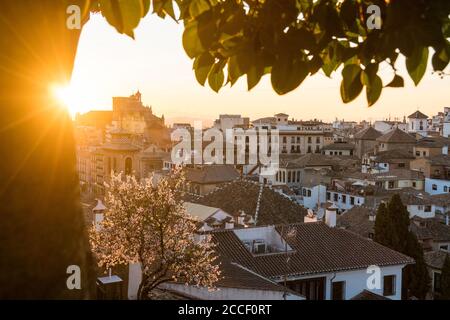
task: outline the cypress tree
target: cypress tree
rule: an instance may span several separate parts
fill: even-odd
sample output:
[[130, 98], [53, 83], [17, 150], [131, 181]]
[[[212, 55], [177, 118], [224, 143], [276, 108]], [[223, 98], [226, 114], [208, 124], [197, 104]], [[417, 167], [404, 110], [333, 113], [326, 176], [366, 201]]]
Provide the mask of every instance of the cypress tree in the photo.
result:
[[405, 267], [402, 278], [403, 280], [402, 297], [414, 296], [420, 299], [424, 299], [430, 287], [430, 280], [424, 259], [422, 248], [414, 234], [409, 231], [409, 213], [407, 209], [403, 204], [399, 195], [396, 194], [391, 197], [386, 207], [382, 202], [378, 208], [375, 225], [375, 231], [374, 240], [379, 243], [399, 252], [407, 255], [415, 259], [416, 263]]
[[402, 253], [406, 253], [408, 241], [409, 227], [409, 213], [407, 209], [403, 204], [399, 195], [398, 194], [394, 194], [388, 203], [387, 208], [387, 213], [388, 219], [392, 227], [392, 231], [391, 238], [392, 244], [391, 248]]
[[377, 210], [376, 218], [374, 228], [374, 241], [375, 241], [390, 248], [392, 244], [391, 237], [392, 232], [391, 228], [391, 224], [389, 220], [387, 209], [385, 204], [381, 203]]
[[403, 285], [407, 290], [408, 296], [414, 296], [420, 299], [425, 299], [426, 295], [430, 288], [430, 279], [426, 264], [424, 258], [423, 250], [415, 235], [411, 231], [408, 235], [407, 245], [407, 249], [404, 253], [411, 257], [415, 260], [415, 265], [409, 265], [405, 268], [404, 275], [404, 281]]
[[441, 273], [441, 291], [439, 297], [441, 299], [446, 300], [450, 300], [450, 255], [448, 254], [447, 253], [444, 263]]

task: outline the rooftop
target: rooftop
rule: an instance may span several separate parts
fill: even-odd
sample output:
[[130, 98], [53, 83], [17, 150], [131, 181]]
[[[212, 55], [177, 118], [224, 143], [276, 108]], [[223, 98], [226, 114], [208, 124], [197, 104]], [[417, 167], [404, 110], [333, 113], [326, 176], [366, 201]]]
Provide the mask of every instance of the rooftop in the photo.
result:
[[[226, 230], [212, 232], [212, 239], [217, 244], [216, 250], [220, 256], [238, 264], [263, 276], [273, 279], [280, 279], [286, 274], [291, 277], [348, 270], [362, 269], [372, 265], [382, 266], [408, 264], [413, 263], [413, 259], [379, 244], [339, 228], [331, 228], [321, 222], [312, 222], [310, 223], [300, 223], [284, 226], [294, 231], [292, 237], [286, 237], [292, 251], [288, 253], [290, 257], [289, 268], [286, 264], [286, 254], [282, 253], [254, 256], [239, 239], [235, 232]], [[276, 226], [277, 231], [281, 233], [283, 226]]]
[[365, 140], [375, 140], [382, 135], [382, 134], [371, 126], [368, 127], [359, 131], [354, 135], [354, 139]]
[[[193, 197], [187, 201], [193, 202], [213, 207], [217, 207], [234, 216], [238, 214], [242, 210], [247, 214], [254, 217], [258, 202], [258, 197], [260, 189], [260, 184], [258, 183], [245, 180], [236, 180], [218, 188], [214, 191], [202, 197]], [[264, 185], [259, 206], [257, 225], [269, 224], [290, 223], [303, 221], [303, 218], [306, 213], [305, 209], [285, 196], [280, 194]]]
[[183, 169], [185, 173], [186, 179], [189, 182], [204, 184], [208, 184], [225, 182], [229, 182], [234, 180], [240, 177], [239, 172], [231, 165], [201, 165], [203, 166], [187, 167]]
[[446, 256], [449, 256], [450, 259], [450, 252], [442, 250], [438, 250], [440, 251], [435, 251], [425, 252], [424, 254], [424, 258], [427, 265], [433, 268], [438, 269], [442, 269]]
[[424, 114], [418, 110], [416, 111], [410, 115], [409, 114], [408, 118], [417, 119], [428, 119], [428, 116]]
[[412, 136], [405, 132], [397, 128], [394, 128], [385, 134], [381, 136], [376, 139], [378, 142], [387, 143], [409, 143], [411, 144], [416, 142], [416, 139]]

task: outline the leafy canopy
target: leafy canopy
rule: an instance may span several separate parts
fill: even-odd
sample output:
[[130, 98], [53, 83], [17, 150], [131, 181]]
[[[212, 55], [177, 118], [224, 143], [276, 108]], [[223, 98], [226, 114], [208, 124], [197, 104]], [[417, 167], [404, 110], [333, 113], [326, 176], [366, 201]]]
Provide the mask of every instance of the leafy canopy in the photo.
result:
[[[396, 64], [399, 55], [405, 56], [406, 69], [414, 83], [418, 85], [426, 71], [430, 48], [433, 48], [432, 63], [433, 69], [442, 75], [450, 56], [450, 25], [449, 21], [450, 1], [445, 0], [221, 0], [99, 0], [91, 2], [91, 9], [102, 13], [110, 24], [120, 32], [133, 37], [133, 30], [152, 7], [154, 13], [163, 18], [167, 16], [184, 23], [183, 46], [188, 56], [195, 61], [193, 66], [197, 80], [202, 86], [207, 82], [215, 92], [228, 83], [232, 86], [241, 77], [246, 75], [248, 90], [256, 86], [263, 75], [270, 74], [273, 89], [280, 95], [290, 92], [299, 86], [305, 79], [321, 70], [328, 76], [342, 66], [342, 81], [340, 91], [343, 102], [347, 103], [358, 97], [365, 86], [368, 105], [373, 105], [380, 97], [383, 87], [404, 87], [404, 78], [397, 73]], [[381, 9], [381, 29], [368, 28], [368, 19], [373, 20], [372, 11], [367, 9], [371, 5], [376, 5]], [[387, 63], [392, 67], [393, 80], [384, 86], [378, 73], [380, 63]]]

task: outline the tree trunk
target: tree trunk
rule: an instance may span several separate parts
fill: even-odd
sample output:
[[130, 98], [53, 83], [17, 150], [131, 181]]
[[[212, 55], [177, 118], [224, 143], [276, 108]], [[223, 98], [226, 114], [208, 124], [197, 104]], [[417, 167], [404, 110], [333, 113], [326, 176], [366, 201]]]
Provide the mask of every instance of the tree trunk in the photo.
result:
[[[67, 112], [56, 106], [49, 92], [49, 86], [53, 83], [62, 83], [70, 80], [80, 31], [66, 29], [66, 7], [78, 1], [32, 0], [0, 1], [0, 206], [0, 260], [0, 298], [41, 298], [45, 299], [64, 298], [88, 298], [93, 277], [93, 270], [83, 217], [79, 202], [79, 190], [75, 162], [75, 146], [73, 136], [72, 124]], [[75, 264], [81, 268], [81, 290], [69, 290], [66, 284], [68, 278], [67, 267]]]

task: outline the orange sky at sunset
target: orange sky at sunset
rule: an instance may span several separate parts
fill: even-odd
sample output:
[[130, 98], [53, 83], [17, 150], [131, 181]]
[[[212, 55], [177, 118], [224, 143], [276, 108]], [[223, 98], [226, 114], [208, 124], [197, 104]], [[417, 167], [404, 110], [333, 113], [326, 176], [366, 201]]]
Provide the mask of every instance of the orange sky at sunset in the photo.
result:
[[[207, 87], [199, 86], [192, 70], [192, 62], [184, 52], [181, 41], [182, 26], [169, 19], [163, 20], [154, 15], [148, 15], [141, 23], [135, 33], [136, 41], [118, 33], [97, 13], [84, 27], [79, 46], [70, 89], [66, 94], [71, 113], [88, 111], [94, 109], [111, 109], [112, 96], [128, 96], [138, 89], [142, 92], [144, 103], [152, 106], [155, 113], [159, 115], [164, 114], [168, 121], [189, 121], [195, 119], [204, 119], [213, 120], [220, 114], [228, 113], [248, 116], [252, 119], [264, 116], [270, 116], [277, 112], [284, 112], [297, 119], [308, 119], [317, 118], [329, 121], [335, 118], [351, 120], [375, 120], [385, 117], [406, 116], [418, 109], [430, 116], [450, 105], [450, 76], [442, 80], [436, 75], [432, 75], [430, 66], [426, 75], [418, 87], [414, 87], [401, 62], [400, 74], [405, 75], [406, 87], [402, 89], [385, 89], [376, 105], [368, 109], [364, 92], [351, 104], [343, 104], [339, 95], [340, 72], [335, 73], [332, 80], [319, 73], [308, 79], [296, 90], [284, 96], [279, 96], [272, 90], [269, 77], [265, 77], [258, 86], [247, 93], [245, 78], [241, 79], [233, 88], [225, 87], [217, 94]], [[385, 67], [381, 74], [385, 85], [392, 77], [389, 67]]]

